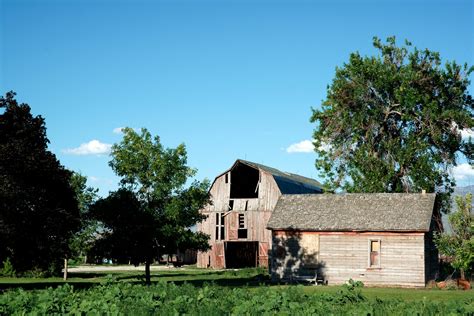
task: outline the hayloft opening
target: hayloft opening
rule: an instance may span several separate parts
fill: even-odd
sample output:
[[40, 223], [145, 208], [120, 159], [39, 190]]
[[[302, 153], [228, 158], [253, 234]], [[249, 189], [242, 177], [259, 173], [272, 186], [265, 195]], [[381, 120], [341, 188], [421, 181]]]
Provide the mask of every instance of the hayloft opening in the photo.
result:
[[238, 163], [231, 171], [231, 182], [230, 197], [231, 199], [248, 198], [258, 198], [258, 189], [259, 173], [258, 169], [253, 168], [242, 163]]

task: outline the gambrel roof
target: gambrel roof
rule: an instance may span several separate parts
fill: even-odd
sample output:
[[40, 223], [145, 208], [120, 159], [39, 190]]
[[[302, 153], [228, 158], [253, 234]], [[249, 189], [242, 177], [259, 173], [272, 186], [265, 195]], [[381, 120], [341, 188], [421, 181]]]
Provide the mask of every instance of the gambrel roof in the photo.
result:
[[317, 192], [323, 192], [323, 185], [316, 180], [299, 175], [287, 172], [281, 171], [277, 169], [264, 165], [240, 159], [238, 159], [234, 164], [232, 168], [237, 164], [240, 163], [244, 164], [271, 174], [275, 180], [282, 194], [289, 194]]
[[286, 195], [281, 196], [267, 225], [268, 229], [279, 230], [324, 231], [397, 231], [425, 232], [429, 231], [435, 202], [436, 194], [375, 193], [373, 194], [308, 194]]

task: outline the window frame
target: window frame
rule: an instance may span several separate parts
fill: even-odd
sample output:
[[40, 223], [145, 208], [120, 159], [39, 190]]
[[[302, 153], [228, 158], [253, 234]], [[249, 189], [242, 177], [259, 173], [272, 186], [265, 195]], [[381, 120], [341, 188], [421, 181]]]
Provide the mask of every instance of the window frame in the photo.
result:
[[[382, 247], [381, 238], [369, 238], [368, 241], [368, 260], [367, 265], [368, 263], [368, 269], [381, 269], [381, 259]], [[372, 265], [371, 255], [373, 251], [372, 250], [372, 243], [374, 242], [378, 242], [379, 246], [378, 255], [378, 264], [376, 265]]]
[[225, 213], [220, 212], [216, 212], [215, 235], [215, 241], [220, 241], [225, 240]]
[[[237, 239], [244, 240], [248, 240], [248, 230], [246, 217], [247, 217], [245, 213], [239, 213], [238, 216], [238, 220], [237, 235]], [[245, 230], [245, 237], [238, 237], [241, 235], [238, 233], [242, 232], [242, 234]], [[241, 216], [243, 220], [242, 221], [243, 227], [241, 227], [241, 220], [240, 222]]]

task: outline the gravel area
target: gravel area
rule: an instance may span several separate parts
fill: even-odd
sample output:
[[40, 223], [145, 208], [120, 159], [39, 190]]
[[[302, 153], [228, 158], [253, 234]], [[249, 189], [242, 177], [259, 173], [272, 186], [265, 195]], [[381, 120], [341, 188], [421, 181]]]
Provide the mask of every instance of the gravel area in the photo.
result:
[[[85, 265], [83, 266], [72, 267], [68, 268], [68, 272], [72, 273], [77, 272], [97, 272], [118, 271], [145, 271], [145, 266], [141, 265], [136, 267], [132, 265], [101, 265], [93, 266]], [[167, 266], [161, 265], [159, 266], [151, 266], [150, 269], [152, 271], [165, 271], [178, 269], [182, 270], [186, 267], [176, 268], [172, 266]]]

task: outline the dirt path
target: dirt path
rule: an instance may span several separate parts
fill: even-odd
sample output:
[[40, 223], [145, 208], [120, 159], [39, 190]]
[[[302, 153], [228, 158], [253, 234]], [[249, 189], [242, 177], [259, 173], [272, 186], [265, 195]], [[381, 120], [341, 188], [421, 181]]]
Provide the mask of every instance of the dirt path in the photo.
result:
[[[145, 266], [143, 265], [136, 267], [132, 265], [109, 265], [111, 266], [105, 265], [101, 265], [93, 266], [86, 265], [82, 266], [72, 267], [67, 270], [71, 273], [90, 272], [104, 272], [111, 271], [109, 272], [118, 271], [140, 271], [145, 272]], [[161, 266], [151, 266], [150, 269], [152, 271], [164, 271], [173, 270], [180, 269], [178, 270], [187, 269], [184, 267], [180, 268], [176, 268], [172, 266], [165, 266], [159, 265]]]

